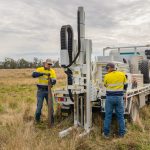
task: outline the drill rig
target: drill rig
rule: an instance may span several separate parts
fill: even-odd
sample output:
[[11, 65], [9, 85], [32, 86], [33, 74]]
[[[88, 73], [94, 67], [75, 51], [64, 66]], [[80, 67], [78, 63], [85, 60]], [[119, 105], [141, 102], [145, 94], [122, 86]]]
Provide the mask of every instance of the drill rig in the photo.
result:
[[[79, 7], [78, 9], [77, 16], [77, 25], [78, 39], [74, 41], [74, 35], [72, 27], [70, 25], [66, 25], [62, 26], [60, 34], [61, 36], [61, 44], [60, 61], [61, 67], [63, 67], [67, 76], [67, 85], [66, 90], [60, 90], [55, 91], [55, 95], [61, 94], [64, 96], [60, 98], [60, 97], [56, 96], [57, 101], [66, 101], [70, 104], [74, 104], [74, 126], [68, 129], [61, 132], [60, 133], [61, 137], [65, 135], [71, 130], [75, 127], [82, 126], [87, 134], [90, 130], [92, 125], [92, 107], [91, 103], [92, 99], [95, 99], [96, 95], [96, 89], [93, 88], [92, 83], [91, 73], [92, 69], [91, 59], [92, 49], [92, 41], [88, 39], [85, 39], [85, 13], [83, 7]], [[66, 106], [67, 108], [67, 103], [64, 107]]]
[[[89, 133], [92, 127], [92, 109], [97, 107], [100, 113], [105, 113], [106, 90], [103, 84], [103, 79], [106, 72], [105, 67], [108, 62], [113, 62], [115, 65], [117, 70], [125, 72], [128, 77], [128, 84], [129, 84], [125, 98], [125, 115], [131, 116], [131, 120], [135, 121], [139, 115], [139, 108], [143, 107], [148, 100], [149, 102], [150, 94], [149, 64], [148, 60], [144, 60], [143, 56], [139, 55], [137, 57], [137, 48], [148, 48], [149, 45], [144, 46], [122, 47], [118, 47], [112, 48], [108, 47], [103, 49], [105, 51], [109, 49], [114, 50], [114, 49], [119, 51], [117, 53], [113, 53], [109, 56], [97, 56], [95, 62], [92, 63], [91, 59], [92, 51], [92, 41], [85, 38], [85, 13], [83, 7], [79, 7], [77, 14], [77, 40], [74, 39], [74, 34], [71, 25], [66, 25], [62, 26], [60, 34], [61, 45], [60, 56], [60, 63], [64, 70], [67, 75], [67, 85], [65, 90], [56, 90], [54, 95], [57, 102], [62, 104], [62, 109], [66, 110], [73, 106], [74, 120], [73, 126], [59, 133], [60, 137], [66, 136], [71, 130], [75, 128], [82, 127], [84, 130], [84, 132], [78, 136], [87, 135], [85, 134]], [[128, 53], [124, 53], [122, 54], [128, 54], [132, 48], [135, 50], [135, 55], [128, 59], [124, 59], [121, 55], [121, 51], [127, 48], [130, 49]], [[146, 50], [146, 54], [150, 54], [150, 50]], [[147, 81], [145, 81], [146, 77]], [[144, 75], [144, 82], [143, 80]]]

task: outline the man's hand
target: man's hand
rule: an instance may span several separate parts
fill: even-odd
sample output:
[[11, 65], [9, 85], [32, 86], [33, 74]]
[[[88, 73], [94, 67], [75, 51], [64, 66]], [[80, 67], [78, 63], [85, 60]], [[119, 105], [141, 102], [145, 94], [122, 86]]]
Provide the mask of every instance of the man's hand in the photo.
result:
[[127, 97], [126, 91], [124, 91], [124, 97], [123, 95], [124, 99], [125, 101]]
[[56, 84], [56, 80], [54, 79], [50, 79], [51, 84], [54, 85]]

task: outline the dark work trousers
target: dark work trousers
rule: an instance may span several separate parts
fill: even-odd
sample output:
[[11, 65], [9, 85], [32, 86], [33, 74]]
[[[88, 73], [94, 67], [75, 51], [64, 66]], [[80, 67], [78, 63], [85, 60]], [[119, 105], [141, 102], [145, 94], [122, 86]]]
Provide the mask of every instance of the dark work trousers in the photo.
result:
[[110, 126], [112, 118], [113, 110], [114, 108], [115, 110], [115, 111], [119, 125], [119, 136], [124, 136], [126, 130], [125, 129], [124, 111], [124, 103], [123, 96], [106, 96], [105, 110], [105, 114], [104, 127], [103, 131], [106, 136], [108, 136], [110, 131]]
[[[35, 116], [36, 121], [40, 121], [40, 118], [43, 105], [44, 100], [45, 98], [48, 105], [48, 90], [46, 89], [38, 88], [37, 95], [37, 106]], [[54, 117], [53, 113], [54, 115], [54, 110], [52, 106], [53, 111], [51, 121], [52, 119], [52, 123], [54, 123]], [[52, 104], [53, 106], [53, 101]]]

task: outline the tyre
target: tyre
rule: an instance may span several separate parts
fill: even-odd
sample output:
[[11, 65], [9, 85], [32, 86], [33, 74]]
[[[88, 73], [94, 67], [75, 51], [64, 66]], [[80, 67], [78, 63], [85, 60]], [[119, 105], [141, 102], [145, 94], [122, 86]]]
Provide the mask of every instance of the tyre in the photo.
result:
[[150, 95], [149, 93], [146, 103], [148, 105], [150, 105]]
[[139, 101], [137, 96], [134, 96], [133, 99], [130, 113], [130, 118], [132, 122], [136, 122], [138, 120], [139, 116]]
[[149, 75], [150, 77], [149, 70], [149, 64], [147, 60], [142, 60], [142, 61], [139, 68], [140, 68], [140, 70], [143, 75], [144, 84], [145, 83], [150, 83], [150, 79]]

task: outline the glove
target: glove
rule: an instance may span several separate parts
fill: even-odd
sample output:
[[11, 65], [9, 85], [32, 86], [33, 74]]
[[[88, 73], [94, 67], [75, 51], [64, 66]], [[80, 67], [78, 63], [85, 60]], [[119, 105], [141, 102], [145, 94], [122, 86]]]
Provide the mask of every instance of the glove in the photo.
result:
[[127, 90], [123, 90], [123, 93], [126, 94]]
[[56, 84], [56, 80], [54, 79], [50, 79], [52, 85], [55, 85]]
[[43, 76], [43, 73], [37, 72], [33, 72], [32, 75], [33, 78], [37, 78], [38, 77]]

